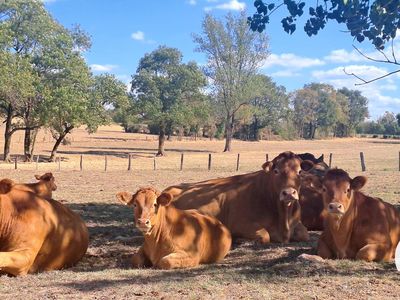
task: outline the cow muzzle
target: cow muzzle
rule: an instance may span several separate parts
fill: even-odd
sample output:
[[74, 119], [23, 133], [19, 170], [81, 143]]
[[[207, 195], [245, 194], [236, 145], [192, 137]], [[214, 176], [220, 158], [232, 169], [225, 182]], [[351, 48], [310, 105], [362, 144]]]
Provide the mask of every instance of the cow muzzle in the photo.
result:
[[299, 198], [298, 191], [294, 188], [289, 187], [291, 188], [286, 188], [282, 190], [281, 190], [279, 198], [281, 202], [282, 203], [287, 206], [291, 206], [295, 201], [299, 200]]
[[336, 202], [332, 202], [328, 204], [328, 213], [338, 215], [343, 215], [345, 213], [344, 206], [340, 203]]
[[146, 233], [151, 229], [151, 221], [149, 219], [145, 218], [139, 218], [136, 222], [136, 226], [141, 232]]

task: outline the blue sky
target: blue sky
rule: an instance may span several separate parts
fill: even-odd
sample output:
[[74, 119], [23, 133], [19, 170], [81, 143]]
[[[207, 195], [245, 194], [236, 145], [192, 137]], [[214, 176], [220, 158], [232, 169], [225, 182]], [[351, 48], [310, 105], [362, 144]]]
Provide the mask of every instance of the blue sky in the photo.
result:
[[[135, 72], [139, 59], [159, 46], [164, 45], [177, 48], [183, 53], [184, 61], [194, 60], [201, 64], [206, 62], [205, 55], [195, 52], [195, 45], [192, 40], [191, 33], [201, 33], [201, 24], [206, 12], [222, 18], [227, 12], [237, 13], [244, 8], [250, 16], [255, 10], [253, 1], [235, 0], [43, 0], [50, 13], [62, 24], [68, 28], [77, 23], [92, 36], [92, 49], [84, 55], [94, 74], [105, 72], [112, 73], [127, 84]], [[260, 72], [272, 77], [274, 81], [292, 91], [312, 82], [326, 82], [338, 88], [345, 86], [351, 89], [359, 89], [369, 100], [370, 116], [375, 119], [386, 111], [400, 112], [400, 73], [374, 83], [362, 86], [353, 86], [358, 80], [343, 73], [343, 68], [367, 79], [382, 75], [395, 68], [387, 64], [375, 64], [360, 56], [352, 47], [353, 43], [368, 55], [379, 58], [378, 54], [366, 42], [359, 44], [353, 41], [350, 35], [342, 32], [345, 28], [331, 22], [318, 36], [308, 37], [302, 29], [304, 22], [299, 22], [297, 31], [292, 35], [285, 34], [280, 23], [280, 14], [275, 14], [265, 32], [269, 36], [271, 53]], [[400, 59], [400, 33], [395, 44], [396, 52]]]

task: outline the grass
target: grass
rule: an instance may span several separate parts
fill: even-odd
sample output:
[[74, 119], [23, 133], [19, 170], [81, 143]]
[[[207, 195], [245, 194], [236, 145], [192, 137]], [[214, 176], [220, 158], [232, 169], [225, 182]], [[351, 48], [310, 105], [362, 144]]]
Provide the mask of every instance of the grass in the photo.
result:
[[[0, 164], [0, 176], [26, 182], [31, 180], [34, 174], [52, 171], [55, 175], [58, 187], [54, 197], [82, 215], [89, 228], [91, 239], [87, 254], [79, 264], [70, 269], [14, 278], [6, 276], [0, 276], [0, 299], [177, 299], [217, 299], [286, 299], [290, 298], [313, 299], [356, 299], [365, 298], [394, 299], [400, 297], [400, 277], [393, 263], [369, 263], [345, 260], [310, 261], [299, 258], [302, 253], [314, 254], [319, 232], [313, 232], [309, 243], [277, 244], [259, 246], [247, 241], [237, 241], [223, 263], [185, 270], [165, 271], [153, 269], [129, 269], [129, 259], [144, 240], [133, 225], [131, 209], [116, 203], [115, 193], [119, 191], [135, 191], [138, 187], [152, 185], [159, 189], [178, 183], [202, 180], [259, 170], [267, 152], [270, 158], [283, 151], [325, 153], [326, 157], [333, 152], [333, 164], [345, 168], [353, 177], [360, 174], [359, 152], [363, 151], [366, 159], [368, 183], [364, 190], [396, 205], [400, 205], [400, 173], [398, 169], [398, 158], [399, 144], [389, 140], [361, 139], [348, 139], [317, 141], [279, 141], [247, 142], [233, 141], [234, 153], [226, 154], [220, 152], [223, 147], [223, 141], [172, 141], [166, 143], [167, 157], [157, 158], [157, 170], [153, 171], [153, 160], [157, 141], [151, 136], [131, 134], [125, 134], [116, 126], [102, 128], [97, 134], [88, 135], [82, 130], [76, 130], [72, 136], [72, 144], [60, 148], [61, 172], [56, 163], [40, 163], [37, 172], [35, 163], [22, 163], [13, 171], [14, 164]], [[36, 151], [43, 157], [48, 156], [52, 145], [48, 133], [40, 132]], [[16, 135], [11, 153], [21, 153], [22, 145]], [[133, 171], [127, 171], [127, 153], [133, 153]], [[179, 171], [180, 153], [185, 152], [184, 171]], [[212, 171], [207, 171], [208, 152], [213, 154]], [[240, 171], [236, 172], [236, 155], [239, 151], [241, 160]], [[79, 172], [79, 157], [84, 154], [84, 170]], [[104, 173], [104, 155], [108, 156], [108, 171]]]

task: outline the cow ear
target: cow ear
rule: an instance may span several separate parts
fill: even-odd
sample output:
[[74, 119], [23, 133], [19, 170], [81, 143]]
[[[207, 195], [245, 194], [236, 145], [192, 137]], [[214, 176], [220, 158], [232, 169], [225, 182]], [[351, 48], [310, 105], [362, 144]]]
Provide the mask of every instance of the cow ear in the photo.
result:
[[40, 180], [41, 180], [41, 175], [34, 175], [35, 179]]
[[117, 200], [119, 200], [122, 204], [127, 205], [131, 205], [133, 201], [132, 193], [126, 192], [118, 192], [116, 195]]
[[10, 179], [5, 178], [7, 179], [2, 179], [0, 182], [0, 194], [7, 194], [11, 189], [15, 183]]
[[273, 162], [272, 161], [268, 161], [266, 162], [262, 165], [262, 169], [266, 172], [270, 172], [268, 171], [272, 170], [273, 166]]
[[49, 173], [46, 173], [40, 176], [41, 175], [35, 175], [35, 178], [38, 180], [49, 181], [53, 178], [53, 174], [51, 172], [47, 172]]
[[308, 160], [305, 160], [301, 162], [301, 169], [305, 171], [308, 171], [313, 168], [314, 164], [312, 161]]
[[318, 162], [323, 162], [324, 160], [324, 154], [322, 154], [318, 159], [317, 158]]
[[160, 196], [158, 196], [157, 200], [157, 204], [164, 206], [168, 206], [172, 200], [173, 199], [173, 195], [171, 193], [167, 192], [162, 192]]
[[351, 189], [357, 191], [361, 189], [366, 184], [367, 180], [368, 179], [364, 176], [358, 176], [354, 178], [351, 181], [350, 185]]

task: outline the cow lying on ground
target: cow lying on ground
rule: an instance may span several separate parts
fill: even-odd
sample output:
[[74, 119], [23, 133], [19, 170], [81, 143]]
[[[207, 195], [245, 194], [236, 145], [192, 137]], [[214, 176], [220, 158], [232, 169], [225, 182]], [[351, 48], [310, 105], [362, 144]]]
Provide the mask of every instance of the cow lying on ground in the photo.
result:
[[203, 263], [214, 263], [222, 260], [228, 252], [231, 246], [231, 236], [227, 228], [215, 218], [203, 215], [194, 210], [186, 211], [179, 210], [169, 204], [173, 197], [170, 193], [160, 193], [152, 188], [141, 188], [133, 195], [127, 192], [121, 192], [117, 193], [117, 199], [126, 205], [133, 206], [135, 223], [136, 227], [144, 234], [144, 243], [136, 254], [132, 257], [132, 265], [137, 268], [154, 266], [163, 269], [184, 268], [197, 266]]
[[40, 197], [47, 199], [52, 199], [52, 191], [56, 191], [57, 187], [55, 183], [55, 179], [52, 173], [46, 173], [42, 175], [35, 175], [35, 178], [39, 181], [35, 183], [15, 184], [13, 188], [21, 190], [29, 191], [34, 193]]
[[346, 172], [340, 169], [332, 169], [327, 172], [322, 182], [323, 197], [327, 214], [325, 227], [318, 244], [318, 253], [322, 258], [357, 259], [368, 261], [387, 261], [394, 258], [395, 248], [400, 239], [400, 214], [395, 207], [385, 202], [378, 198], [369, 197], [359, 191], [366, 184], [366, 177], [360, 176], [351, 179]]
[[3, 193], [0, 197], [0, 272], [16, 276], [43, 271], [62, 269], [73, 265], [79, 261], [86, 252], [88, 245], [88, 231], [82, 219], [68, 208], [55, 200], [42, 198], [31, 192], [15, 188], [10, 180], [1, 180], [0, 189]]
[[312, 168], [312, 163], [308, 161], [304, 162], [291, 152], [283, 152], [271, 161], [264, 163], [261, 171], [219, 179], [214, 179], [196, 183], [187, 183], [170, 187], [165, 190], [174, 196], [173, 205], [180, 209], [198, 209], [201, 213], [215, 217], [221, 221], [230, 230], [233, 237], [237, 237], [257, 240], [263, 243], [276, 242], [305, 241], [309, 239], [308, 232], [301, 222], [301, 216], [298, 193], [300, 185], [300, 179], [299, 175], [302, 170]]
[[320, 181], [329, 169], [328, 165], [322, 161], [314, 164], [313, 168], [308, 171], [303, 173], [300, 190], [300, 196], [299, 201], [301, 208], [301, 220], [304, 226], [309, 230], [315, 230], [322, 231], [326, 213], [324, 206], [322, 194], [322, 190], [313, 184], [316, 181]]

